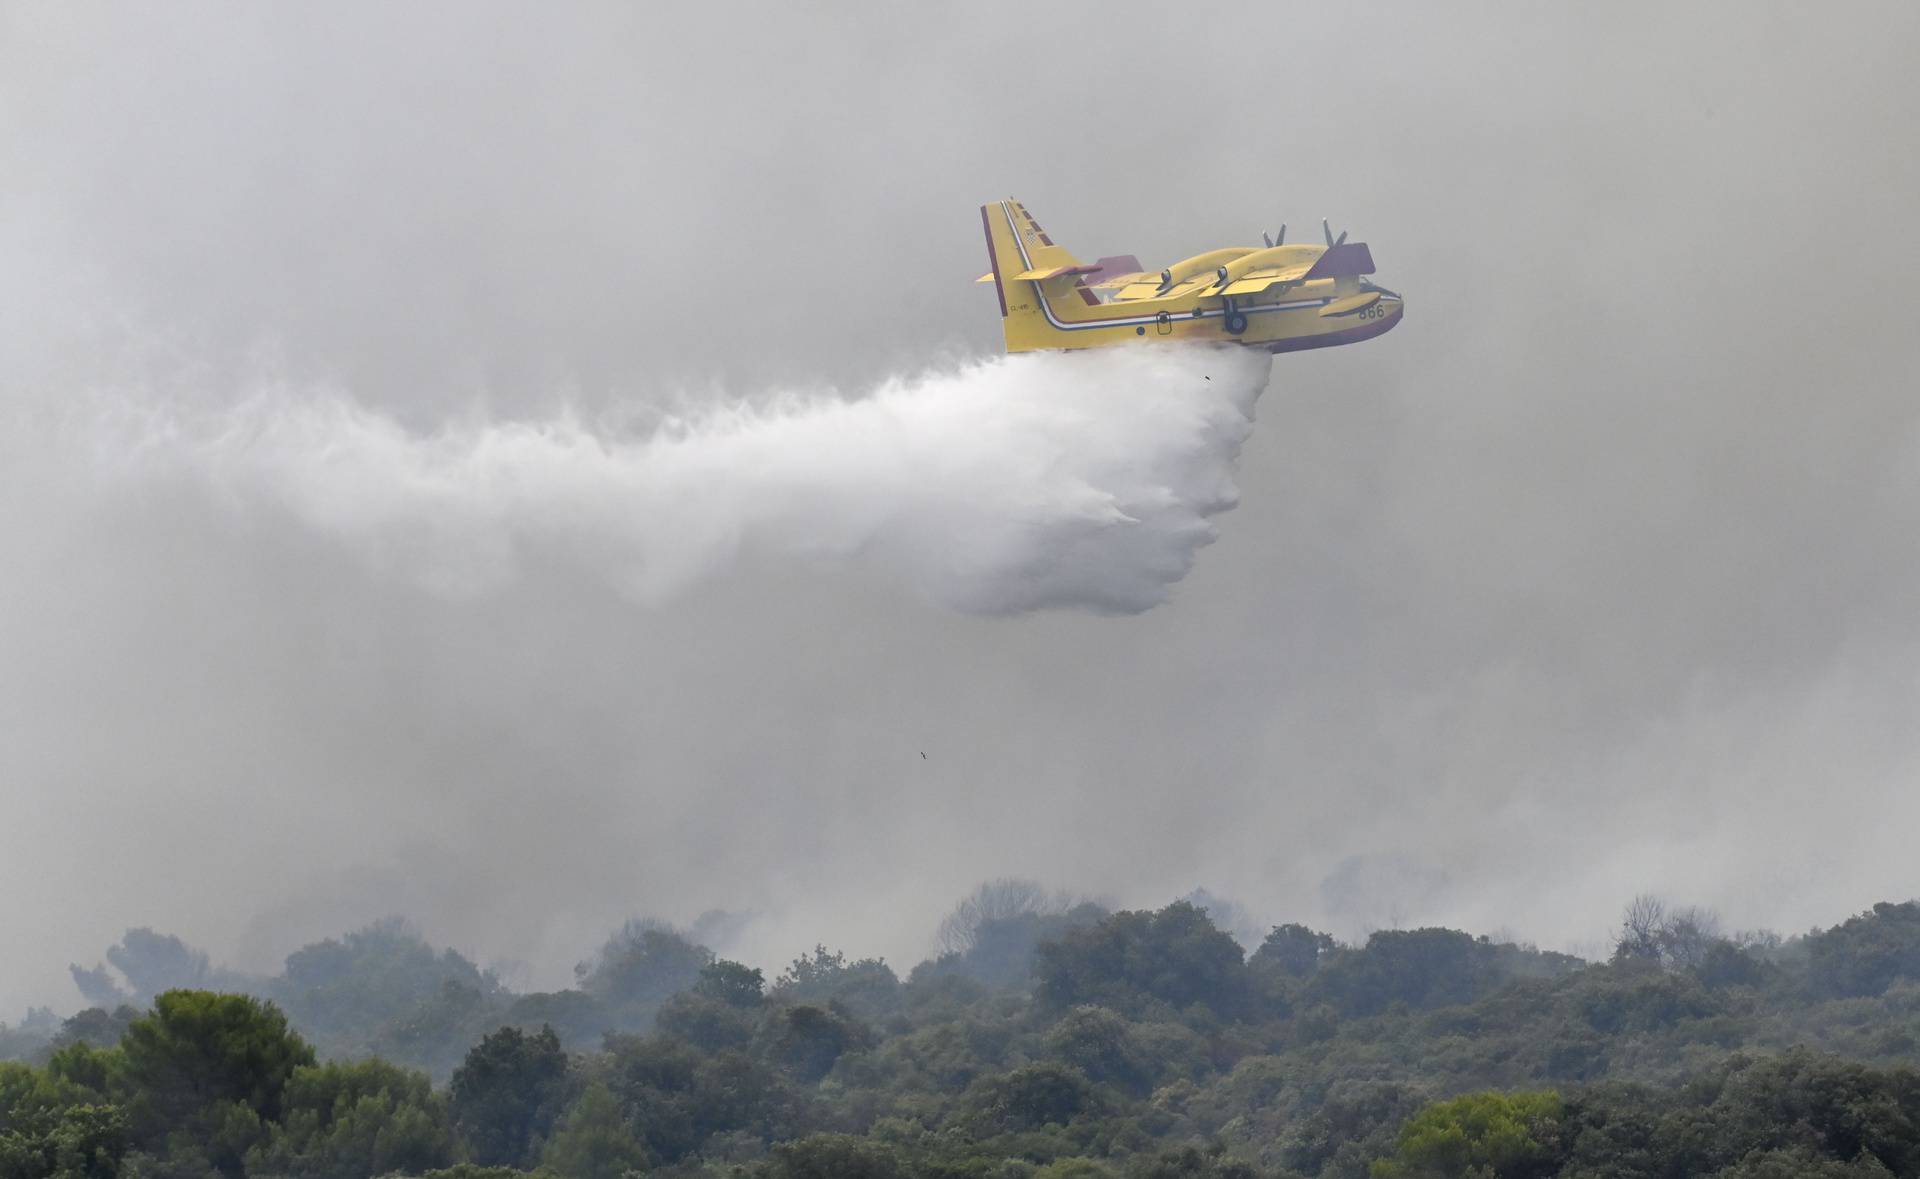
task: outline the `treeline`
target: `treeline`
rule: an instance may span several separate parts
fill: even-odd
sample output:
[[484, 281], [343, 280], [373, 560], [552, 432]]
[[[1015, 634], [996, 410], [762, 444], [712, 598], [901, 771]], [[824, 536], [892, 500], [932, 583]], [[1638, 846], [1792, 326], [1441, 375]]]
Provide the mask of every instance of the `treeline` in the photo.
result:
[[[1478, 1176], [1920, 1176], [1920, 904], [1883, 904], [1833, 928], [1790, 939], [1721, 933], [1710, 915], [1642, 899], [1628, 910], [1611, 960], [1596, 964], [1443, 929], [1380, 932], [1352, 947], [1297, 924], [1275, 927], [1250, 955], [1194, 904], [1113, 914], [1003, 882], [982, 888], [941, 929], [946, 952], [900, 977], [884, 962], [816, 950], [771, 980], [669, 928], [632, 924], [580, 969], [575, 990], [515, 995], [467, 961], [392, 922], [298, 951], [275, 980], [226, 978], [177, 940], [137, 932], [77, 979], [114, 1003], [63, 1020], [49, 1037], [13, 1036], [29, 1060], [0, 1066], [0, 1177], [427, 1176], [498, 1179], [523, 1171], [586, 1179], [641, 1173], [757, 1179], [1099, 1179]], [[223, 979], [255, 994], [178, 986], [147, 997], [143, 987]]]

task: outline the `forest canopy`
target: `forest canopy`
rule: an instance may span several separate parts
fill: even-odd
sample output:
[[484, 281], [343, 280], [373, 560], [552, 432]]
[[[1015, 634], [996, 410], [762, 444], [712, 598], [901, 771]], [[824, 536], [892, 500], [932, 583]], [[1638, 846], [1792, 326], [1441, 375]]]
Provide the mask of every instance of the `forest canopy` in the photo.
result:
[[939, 927], [939, 954], [901, 976], [889, 963], [817, 945], [774, 975], [718, 955], [687, 930], [631, 921], [577, 969], [575, 988], [525, 994], [396, 920], [299, 948], [271, 978], [231, 972], [169, 934], [136, 929], [73, 978], [91, 1007], [61, 1021], [43, 1012], [1, 1032], [0, 1179], [255, 1176], [617, 1179], [626, 1174], [753, 1179], [1157, 1179], [1176, 1176], [1261, 1177], [1852, 1176], [1920, 1174], [1920, 903], [1881, 903], [1833, 927], [1790, 938], [1724, 932], [1710, 913], [1640, 897], [1626, 908], [1608, 960], [1596, 963], [1448, 929], [1381, 930], [1354, 945], [1299, 924], [1279, 924], [1245, 948], [1200, 904], [1118, 912], [1017, 881], [984, 885]]

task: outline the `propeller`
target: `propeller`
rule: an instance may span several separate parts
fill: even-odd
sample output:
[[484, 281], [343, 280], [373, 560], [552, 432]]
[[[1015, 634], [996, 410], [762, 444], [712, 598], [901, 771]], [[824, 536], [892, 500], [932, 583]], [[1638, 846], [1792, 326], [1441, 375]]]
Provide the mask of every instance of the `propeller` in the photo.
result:
[[1262, 236], [1267, 248], [1272, 248], [1276, 246], [1284, 244], [1286, 230], [1286, 226], [1283, 222], [1277, 235], [1270, 236], [1263, 232]]
[[1322, 223], [1326, 244], [1330, 248], [1344, 243], [1348, 235], [1344, 229], [1336, 238], [1330, 228], [1327, 219], [1323, 218]]

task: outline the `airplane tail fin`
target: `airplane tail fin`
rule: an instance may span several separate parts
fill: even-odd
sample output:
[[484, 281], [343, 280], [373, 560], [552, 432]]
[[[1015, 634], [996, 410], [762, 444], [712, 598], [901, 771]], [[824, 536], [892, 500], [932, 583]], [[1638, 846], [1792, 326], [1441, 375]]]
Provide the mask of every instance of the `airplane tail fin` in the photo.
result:
[[1010, 352], [1062, 346], [1066, 334], [1053, 326], [1046, 307], [1052, 300], [1070, 297], [1079, 277], [1100, 268], [1081, 264], [1066, 248], [1054, 244], [1020, 202], [1009, 200], [983, 206], [981, 211], [992, 272], [981, 281], [993, 280], [999, 297], [1007, 348]]

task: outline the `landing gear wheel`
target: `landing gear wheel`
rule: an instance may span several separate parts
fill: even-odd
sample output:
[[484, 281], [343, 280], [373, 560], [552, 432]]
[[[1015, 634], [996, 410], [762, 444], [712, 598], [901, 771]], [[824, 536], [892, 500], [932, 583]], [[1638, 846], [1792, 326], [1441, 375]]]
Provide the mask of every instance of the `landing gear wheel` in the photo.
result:
[[1245, 331], [1248, 325], [1248, 321], [1246, 315], [1238, 311], [1230, 311], [1224, 319], [1224, 327], [1227, 333], [1234, 335], [1239, 335]]

